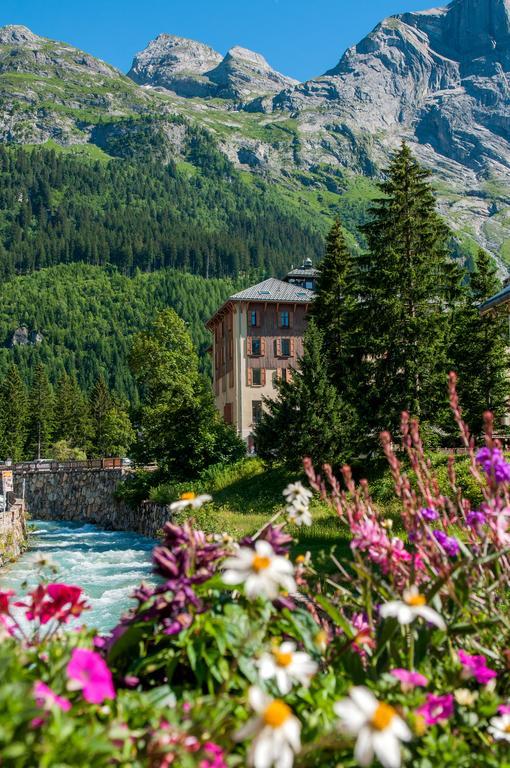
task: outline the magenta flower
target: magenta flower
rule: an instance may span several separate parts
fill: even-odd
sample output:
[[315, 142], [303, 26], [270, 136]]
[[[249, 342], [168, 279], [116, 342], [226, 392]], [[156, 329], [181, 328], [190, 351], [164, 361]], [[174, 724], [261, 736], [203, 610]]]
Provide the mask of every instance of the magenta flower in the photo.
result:
[[458, 650], [458, 656], [463, 668], [463, 677], [474, 677], [478, 683], [485, 684], [497, 677], [497, 672], [487, 667], [487, 663], [485, 657], [481, 655], [471, 655], [462, 650]]
[[0, 590], [0, 614], [8, 614], [10, 606], [10, 599], [15, 593], [11, 590]]
[[401, 682], [403, 691], [408, 691], [416, 687], [424, 687], [428, 685], [428, 679], [423, 675], [417, 672], [399, 668], [391, 670], [390, 674]]
[[434, 725], [442, 721], [448, 720], [454, 714], [454, 698], [452, 694], [437, 695], [433, 694], [428, 694], [425, 701], [415, 712], [424, 718], [427, 725]]
[[41, 681], [35, 683], [33, 691], [35, 700], [38, 707], [45, 709], [51, 709], [54, 705], [65, 712], [69, 711], [71, 708], [71, 703], [68, 699], [59, 696], [54, 693], [51, 688]]
[[506, 714], [510, 714], [510, 704], [506, 704], [498, 706], [498, 713], [503, 715]]
[[70, 688], [76, 690], [82, 690], [85, 700], [94, 704], [100, 704], [106, 699], [115, 699], [115, 692], [111, 672], [102, 657], [95, 652], [80, 648], [76, 648], [73, 652], [66, 671], [70, 684]]
[[202, 746], [206, 757], [200, 761], [199, 768], [228, 768], [224, 758], [224, 753], [221, 747], [212, 742], [207, 742]]

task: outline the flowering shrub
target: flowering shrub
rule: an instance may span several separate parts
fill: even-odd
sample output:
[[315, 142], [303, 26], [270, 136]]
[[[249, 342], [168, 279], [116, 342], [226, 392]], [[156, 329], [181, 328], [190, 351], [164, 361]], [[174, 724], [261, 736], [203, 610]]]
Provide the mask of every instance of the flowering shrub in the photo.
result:
[[[86, 615], [87, 604], [79, 587], [43, 582], [25, 598], [0, 591], [0, 765], [5, 766], [61, 765], [226, 768], [247, 765], [284, 768], [381, 765], [385, 768], [451, 766], [510, 766], [510, 625], [509, 616], [510, 546], [510, 465], [492, 435], [491, 416], [486, 414], [486, 445], [477, 451], [460, 414], [453, 375], [449, 393], [481, 502], [473, 509], [457, 486], [454, 459], [449, 464], [450, 494], [441, 493], [432, 465], [425, 457], [417, 423], [402, 415], [402, 446], [412, 470], [407, 475], [387, 433], [382, 438], [402, 512], [398, 520], [385, 520], [371, 500], [367, 483], [356, 485], [347, 466], [338, 481], [328, 466], [319, 475], [308, 460], [304, 464], [310, 488], [296, 482], [285, 488], [281, 514], [255, 535], [236, 542], [226, 535], [207, 536], [188, 522], [181, 526], [168, 523], [154, 557], [157, 586], [141, 585], [135, 592], [137, 605], [107, 637], [76, 626]], [[287, 523], [310, 525], [310, 501], [313, 491], [328, 500], [350, 537], [350, 558], [332, 557], [332, 570], [318, 571], [308, 554], [292, 561]], [[192, 511], [210, 500], [189, 494], [175, 504]]]

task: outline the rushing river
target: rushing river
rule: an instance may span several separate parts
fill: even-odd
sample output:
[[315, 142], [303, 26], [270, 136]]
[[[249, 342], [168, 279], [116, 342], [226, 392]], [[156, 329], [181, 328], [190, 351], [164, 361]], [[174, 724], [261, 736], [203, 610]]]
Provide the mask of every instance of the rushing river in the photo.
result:
[[121, 616], [133, 603], [129, 596], [132, 591], [142, 580], [151, 581], [151, 551], [155, 544], [154, 540], [129, 532], [118, 532], [106, 531], [92, 524], [64, 522], [31, 521], [30, 548], [19, 560], [0, 574], [0, 587], [13, 589], [19, 594], [23, 594], [37, 583], [35, 563], [39, 555], [49, 556], [58, 570], [54, 580], [80, 586], [84, 591], [92, 608], [84, 613], [80, 622], [104, 631], [112, 628]]

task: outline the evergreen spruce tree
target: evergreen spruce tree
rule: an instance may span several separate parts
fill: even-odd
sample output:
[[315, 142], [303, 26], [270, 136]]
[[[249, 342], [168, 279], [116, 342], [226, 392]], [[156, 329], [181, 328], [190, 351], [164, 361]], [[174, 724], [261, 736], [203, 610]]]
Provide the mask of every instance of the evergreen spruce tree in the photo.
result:
[[112, 399], [104, 376], [101, 374], [97, 379], [90, 394], [89, 403], [89, 410], [91, 422], [92, 433], [91, 437], [93, 449], [93, 454], [98, 457], [106, 456], [106, 424], [109, 412], [112, 408]]
[[89, 447], [91, 431], [91, 427], [87, 400], [80, 389], [75, 376], [64, 374], [57, 383], [56, 392], [56, 404], [55, 437], [56, 441], [65, 441], [72, 448], [77, 448], [87, 451]]
[[24, 450], [27, 434], [27, 428], [29, 415], [27, 391], [17, 366], [13, 364], [9, 369], [0, 387], [1, 425], [0, 456], [4, 459], [11, 458], [15, 463], [24, 459]]
[[508, 371], [510, 363], [508, 352], [508, 319], [506, 309], [500, 306], [480, 313], [480, 306], [500, 289], [501, 285], [498, 279], [495, 265], [490, 255], [482, 249], [479, 249], [470, 279], [458, 317], [455, 333], [452, 340], [451, 355], [453, 367], [459, 375], [458, 390], [464, 417], [474, 434], [480, 434], [483, 424], [483, 411], [490, 410], [498, 417], [502, 416], [507, 409], [510, 392], [508, 377]]
[[444, 420], [446, 411], [446, 387], [448, 364], [446, 343], [452, 297], [452, 279], [448, 247], [450, 232], [437, 212], [428, 172], [420, 167], [405, 143], [393, 159], [387, 171], [387, 180], [380, 184], [382, 195], [372, 208], [372, 220], [362, 228], [369, 248], [361, 260], [358, 272], [358, 312], [364, 347], [363, 365], [355, 380], [356, 398], [360, 404], [365, 434], [376, 440], [380, 431], [385, 428], [398, 429], [400, 413], [404, 410], [435, 427]]
[[278, 398], [265, 401], [266, 409], [256, 430], [255, 439], [259, 455], [267, 461], [281, 460], [291, 468], [299, 467], [304, 456], [309, 456], [318, 467], [325, 463], [336, 464], [352, 459], [352, 449], [356, 426], [355, 411], [342, 401], [335, 386], [331, 383], [325, 361], [323, 335], [312, 318], [306, 330], [303, 355], [298, 362], [299, 369], [295, 371], [291, 382], [277, 382]]
[[337, 219], [327, 237], [325, 255], [319, 266], [315, 299], [310, 314], [315, 320], [317, 327], [322, 333], [325, 358], [322, 362], [327, 364], [335, 383], [344, 394], [348, 391], [353, 371], [355, 328], [354, 324], [355, 320], [356, 295], [353, 289], [355, 275], [353, 258], [347, 246], [340, 220]]
[[29, 398], [28, 454], [30, 458], [40, 458], [46, 456], [51, 443], [54, 429], [55, 409], [53, 390], [49, 381], [44, 365], [38, 363], [35, 370], [33, 383], [30, 389]]

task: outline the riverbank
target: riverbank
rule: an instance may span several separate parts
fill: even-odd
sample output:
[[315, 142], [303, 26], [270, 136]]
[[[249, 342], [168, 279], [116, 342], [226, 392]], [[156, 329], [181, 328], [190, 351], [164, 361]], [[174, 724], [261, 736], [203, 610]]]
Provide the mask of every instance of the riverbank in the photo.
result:
[[22, 500], [16, 500], [12, 506], [7, 510], [0, 514], [0, 568], [1, 568], [18, 559], [25, 550], [27, 546], [27, 533], [26, 514]]

